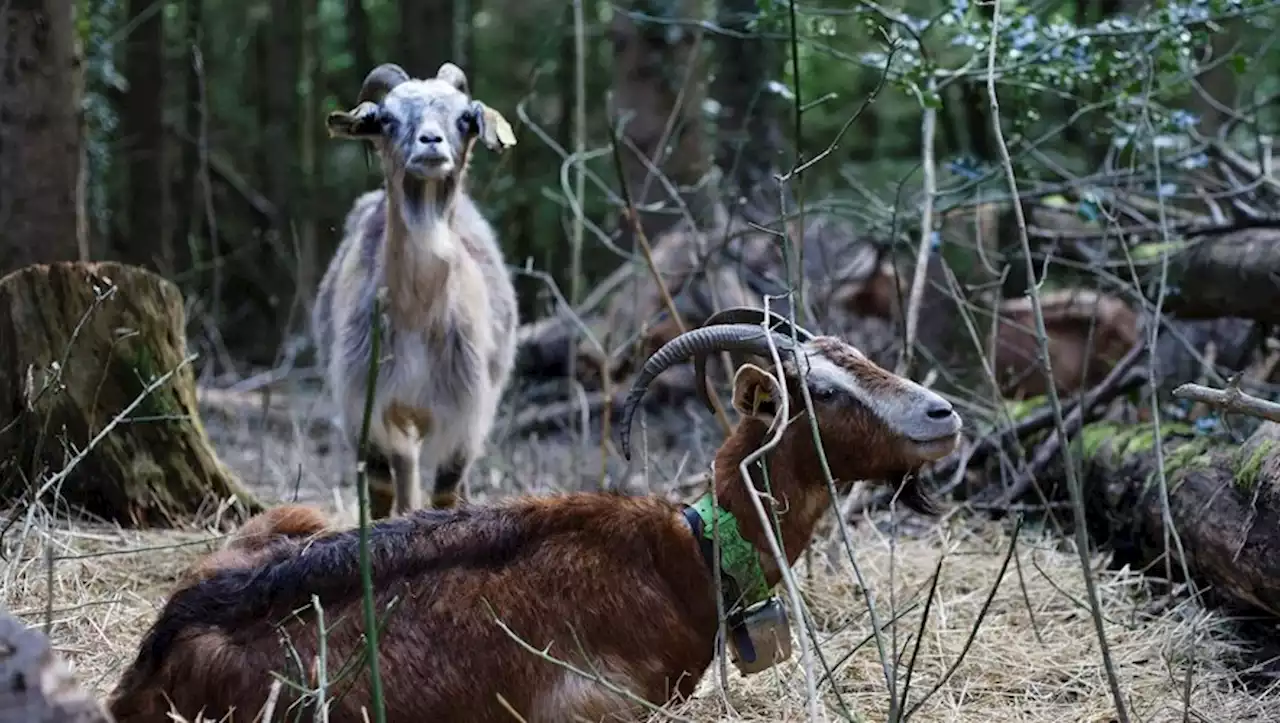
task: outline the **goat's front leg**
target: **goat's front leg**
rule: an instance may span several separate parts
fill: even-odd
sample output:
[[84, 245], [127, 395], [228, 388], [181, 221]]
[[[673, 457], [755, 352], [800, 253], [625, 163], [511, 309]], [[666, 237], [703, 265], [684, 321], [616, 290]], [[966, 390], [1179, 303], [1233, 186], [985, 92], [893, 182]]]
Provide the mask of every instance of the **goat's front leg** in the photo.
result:
[[420, 469], [419, 461], [420, 453], [418, 447], [414, 445], [399, 450], [391, 456], [390, 462], [395, 484], [394, 515], [404, 515], [422, 507], [422, 493], [419, 481]]
[[455, 507], [460, 497], [465, 500], [466, 494], [459, 495], [459, 489], [467, 479], [469, 471], [474, 461], [474, 455], [461, 451], [454, 452], [443, 464], [438, 467], [433, 486], [432, 506], [438, 509]]
[[392, 514], [395, 492], [393, 481], [393, 470], [390, 459], [382, 450], [371, 444], [365, 461], [366, 477], [369, 493], [370, 519], [375, 520], [388, 517]]

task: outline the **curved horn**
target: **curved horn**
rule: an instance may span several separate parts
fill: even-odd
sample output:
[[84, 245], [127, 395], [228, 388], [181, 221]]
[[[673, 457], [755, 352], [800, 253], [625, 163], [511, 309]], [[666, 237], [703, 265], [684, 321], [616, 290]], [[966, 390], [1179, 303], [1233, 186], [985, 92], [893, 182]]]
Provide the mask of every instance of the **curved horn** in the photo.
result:
[[[750, 324], [759, 325], [765, 317], [765, 310], [762, 308], [739, 306], [724, 309], [710, 316], [702, 323], [703, 327], [722, 324]], [[802, 343], [813, 339], [815, 335], [803, 327], [798, 325], [793, 326], [787, 318], [775, 312], [769, 311], [770, 327], [775, 328], [784, 335], [790, 336], [793, 330], [796, 338]]]
[[[710, 316], [702, 323], [701, 327], [729, 324], [748, 324], [759, 325], [766, 316], [763, 308], [740, 306], [723, 309]], [[789, 338], [794, 330], [794, 335], [802, 344], [812, 339], [814, 335], [806, 329], [798, 325], [792, 325], [788, 319], [774, 312], [769, 311], [770, 326]], [[696, 395], [708, 410], [715, 411], [706, 388], [706, 354], [700, 354], [694, 357], [695, 378], [694, 382]], [[745, 361], [740, 355], [731, 354], [732, 363], [736, 369]]]
[[648, 358], [633, 383], [632, 388], [622, 406], [619, 432], [621, 447], [625, 458], [630, 460], [630, 429], [633, 416], [650, 383], [664, 371], [674, 365], [694, 357], [717, 351], [739, 352], [762, 355], [769, 355], [769, 336], [780, 352], [795, 349], [795, 341], [774, 331], [767, 332], [756, 324], [721, 324], [690, 330], [671, 340]]
[[384, 63], [373, 69], [365, 78], [359, 95], [358, 102], [372, 102], [379, 105], [384, 98], [393, 88], [411, 79], [406, 71], [395, 63]]
[[469, 85], [464, 71], [455, 64], [451, 62], [445, 62], [440, 67], [437, 73], [436, 78], [448, 83], [464, 94], [469, 95]]

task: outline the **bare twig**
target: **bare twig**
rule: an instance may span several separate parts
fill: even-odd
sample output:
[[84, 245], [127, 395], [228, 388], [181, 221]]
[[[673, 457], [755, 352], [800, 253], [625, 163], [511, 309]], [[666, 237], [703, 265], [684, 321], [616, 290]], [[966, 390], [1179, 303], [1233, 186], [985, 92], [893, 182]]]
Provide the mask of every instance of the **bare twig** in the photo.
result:
[[[912, 361], [920, 310], [924, 295], [929, 256], [932, 248], [933, 228], [933, 211], [937, 190], [934, 140], [937, 122], [937, 109], [924, 99], [920, 100], [924, 108], [922, 126], [922, 166], [924, 193], [920, 235], [905, 321], [905, 335], [896, 370], [897, 374], [905, 374]], [[934, 79], [930, 77], [927, 92], [934, 93]]]
[[[781, 376], [783, 367], [778, 351], [771, 335], [766, 334], [771, 359], [778, 376], [770, 374], [770, 380], [775, 386], [773, 392], [778, 401], [778, 408], [774, 416], [774, 427], [769, 438], [739, 463], [740, 482], [747, 487], [747, 497], [751, 500], [788, 593], [791, 608], [796, 616], [803, 617], [802, 601], [792, 572], [760, 500], [760, 493], [752, 485], [749, 467], [778, 445], [790, 422], [790, 414], [787, 387]], [[816, 685], [808, 641], [804, 635], [799, 635], [801, 662], [805, 675], [810, 721], [819, 721], [818, 715]], [[764, 315], [760, 325], [767, 330], [770, 318], [766, 296]]]
[[[653, 278], [665, 307], [681, 333], [685, 332], [687, 328], [653, 257], [652, 248], [644, 231], [627, 182], [620, 152], [617, 141], [617, 135], [612, 118], [609, 118], [609, 129], [614, 160], [625, 202], [624, 213], [641, 248], [647, 266]], [[716, 394], [709, 395], [717, 419], [725, 436], [731, 433], [732, 426]]]
[[489, 601], [485, 600], [485, 604], [489, 609], [495, 623], [515, 642], [527, 651], [542, 659], [589, 680], [596, 682], [610, 691], [627, 699], [655, 713], [676, 721], [687, 723], [694, 723], [691, 719], [678, 716], [656, 705], [630, 690], [623, 688], [599, 675], [580, 668], [566, 661], [549, 655], [550, 643], [546, 649], [536, 648], [513, 631], [498, 615]]
[[1242, 391], [1234, 384], [1223, 390], [1216, 389], [1193, 383], [1186, 383], [1176, 388], [1173, 392], [1174, 397], [1190, 399], [1220, 408], [1229, 413], [1243, 414], [1274, 422], [1280, 423], [1280, 403], [1258, 398]]
[[[1070, 445], [1063, 445], [1062, 449], [1068, 486], [1073, 505], [1076, 545], [1104, 668], [1115, 706], [1119, 723], [1129, 723], [1130, 719], [1106, 637], [1097, 590], [1089, 560], [1088, 534], [1086, 528], [1083, 494], [1070, 451]], [[998, 45], [1001, 10], [1001, 0], [994, 0], [992, 8], [991, 33], [989, 39], [986, 86], [991, 114], [992, 128], [1002, 167], [1013, 199], [1013, 210], [1018, 229], [1018, 236], [1029, 279], [1036, 279], [1036, 273], [1028, 236], [1026, 221], [1018, 194], [1017, 180], [1001, 123], [995, 82], [996, 50]], [[1028, 289], [1036, 324], [1037, 340], [1047, 379], [1053, 380], [1047, 333], [1038, 287], [1033, 283]], [[1050, 383], [1047, 390], [1050, 403], [1053, 408], [1057, 432], [1062, 439], [1067, 438], [1060, 402], [1055, 385]]]
[[1056, 428], [1037, 449], [1035, 455], [1001, 498], [1001, 504], [1009, 504], [1017, 500], [1032, 485], [1038, 474], [1042, 473], [1052, 460], [1060, 456], [1064, 441], [1075, 435], [1084, 425], [1093, 409], [1128, 391], [1141, 385], [1144, 381], [1144, 375], [1135, 369], [1138, 361], [1145, 353], [1147, 347], [1139, 343], [1134, 345], [1101, 383], [1085, 395], [1081, 403], [1077, 404], [1065, 417], [1062, 424], [1063, 437]]
[[193, 353], [186, 357], [172, 369], [148, 383], [140, 393], [96, 435], [59, 471], [51, 476], [39, 489], [32, 499], [33, 503], [51, 489], [61, 484], [70, 474], [98, 445], [114, 428], [127, 419], [130, 413], [136, 408], [156, 389], [163, 385], [179, 371], [199, 356]]

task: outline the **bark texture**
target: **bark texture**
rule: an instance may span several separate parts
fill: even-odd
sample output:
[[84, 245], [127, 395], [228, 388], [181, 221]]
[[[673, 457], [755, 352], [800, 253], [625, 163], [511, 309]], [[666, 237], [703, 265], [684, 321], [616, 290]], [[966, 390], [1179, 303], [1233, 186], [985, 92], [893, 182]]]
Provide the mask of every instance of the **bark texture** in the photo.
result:
[[[27, 500], [85, 450], [82, 459], [42, 498], [128, 526], [177, 526], [231, 497], [237, 502], [228, 522], [263, 509], [218, 459], [198, 415], [193, 371], [186, 359], [185, 321], [181, 294], [173, 284], [150, 271], [121, 264], [64, 262], [27, 267], [0, 279], [0, 502]], [[177, 369], [167, 380], [143, 396], [150, 383]]]
[[83, 150], [80, 122], [81, 75], [74, 25], [74, 3], [57, 0], [12, 0], [0, 4], [0, 275], [30, 263], [79, 259], [86, 240], [83, 225]]
[[1280, 234], [1279, 228], [1254, 228], [1206, 237], [1170, 259], [1170, 294], [1166, 301], [1166, 310], [1182, 318], [1206, 319], [1221, 317], [1240, 317], [1268, 323], [1280, 323]]
[[[1182, 543], [1191, 577], [1226, 601], [1280, 617], [1280, 425], [1265, 422], [1248, 440], [1237, 446], [1194, 435], [1184, 427], [1167, 422], [1163, 425], [1165, 466], [1170, 517]], [[1120, 562], [1164, 572], [1167, 548], [1173, 575], [1180, 576], [1181, 568], [1171, 536], [1166, 547], [1166, 529], [1151, 425], [1128, 427], [1103, 422], [1086, 428], [1083, 439], [1086, 456], [1086, 497], [1094, 535], [1109, 538]]]

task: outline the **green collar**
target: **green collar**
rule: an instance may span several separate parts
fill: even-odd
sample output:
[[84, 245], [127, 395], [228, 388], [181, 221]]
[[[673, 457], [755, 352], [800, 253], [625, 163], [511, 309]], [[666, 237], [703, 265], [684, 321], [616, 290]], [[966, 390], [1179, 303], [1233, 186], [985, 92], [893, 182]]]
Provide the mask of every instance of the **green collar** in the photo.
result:
[[701, 497], [690, 507], [701, 524], [695, 525], [690, 522], [707, 564], [713, 569], [713, 554], [715, 537], [718, 532], [721, 572], [734, 582], [741, 597], [740, 606], [746, 608], [769, 597], [769, 588], [759, 561], [759, 553], [755, 546], [743, 538], [736, 519], [731, 512], [715, 504], [712, 494], [708, 492]]

